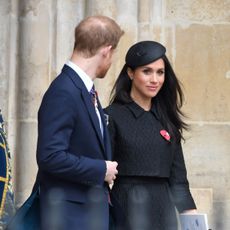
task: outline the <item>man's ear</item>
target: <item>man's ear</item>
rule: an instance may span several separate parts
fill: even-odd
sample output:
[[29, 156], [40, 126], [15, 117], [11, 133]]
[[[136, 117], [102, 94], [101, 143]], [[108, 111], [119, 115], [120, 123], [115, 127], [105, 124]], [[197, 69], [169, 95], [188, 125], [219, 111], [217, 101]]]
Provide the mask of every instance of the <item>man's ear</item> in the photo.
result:
[[103, 56], [107, 56], [111, 51], [112, 50], [112, 46], [110, 45], [108, 46], [102, 47], [101, 49], [101, 53]]

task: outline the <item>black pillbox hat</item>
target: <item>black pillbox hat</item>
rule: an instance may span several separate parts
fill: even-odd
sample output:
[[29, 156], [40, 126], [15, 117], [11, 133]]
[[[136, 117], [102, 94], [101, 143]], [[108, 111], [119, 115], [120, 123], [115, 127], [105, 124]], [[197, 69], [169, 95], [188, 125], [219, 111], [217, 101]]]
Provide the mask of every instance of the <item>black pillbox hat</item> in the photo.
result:
[[160, 58], [165, 54], [166, 50], [166, 49], [164, 46], [157, 42], [153, 41], [141, 41], [131, 46], [127, 53], [125, 59], [127, 67], [128, 66], [132, 68], [135, 68], [141, 66], [146, 65], [155, 61]]

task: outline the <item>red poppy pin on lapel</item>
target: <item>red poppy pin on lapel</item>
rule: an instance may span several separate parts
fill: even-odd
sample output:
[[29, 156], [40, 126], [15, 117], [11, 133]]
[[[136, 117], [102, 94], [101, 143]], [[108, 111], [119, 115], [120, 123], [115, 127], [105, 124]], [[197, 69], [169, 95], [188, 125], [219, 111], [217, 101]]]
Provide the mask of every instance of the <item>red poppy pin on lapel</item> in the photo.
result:
[[171, 138], [169, 134], [166, 130], [161, 130], [160, 132], [161, 136], [165, 138], [166, 140], [170, 142], [170, 138]]

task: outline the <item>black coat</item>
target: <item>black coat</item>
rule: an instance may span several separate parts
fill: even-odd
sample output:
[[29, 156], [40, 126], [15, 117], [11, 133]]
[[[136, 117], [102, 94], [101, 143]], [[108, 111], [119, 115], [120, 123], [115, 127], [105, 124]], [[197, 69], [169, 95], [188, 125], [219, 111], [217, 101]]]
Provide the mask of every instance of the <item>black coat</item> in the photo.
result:
[[175, 204], [179, 212], [188, 209], [196, 208], [194, 202], [189, 190], [189, 184], [187, 178], [187, 174], [183, 155], [182, 148], [180, 143], [176, 143], [164, 137], [160, 132], [166, 133], [167, 130], [162, 126], [157, 113], [153, 107], [149, 112], [145, 111], [135, 103], [134, 102], [123, 105], [119, 104], [113, 104], [106, 108], [105, 111], [109, 116], [109, 123], [108, 125], [110, 133], [112, 146], [113, 160], [118, 161], [118, 168], [119, 176], [141, 176], [157, 178], [163, 178], [167, 180]]

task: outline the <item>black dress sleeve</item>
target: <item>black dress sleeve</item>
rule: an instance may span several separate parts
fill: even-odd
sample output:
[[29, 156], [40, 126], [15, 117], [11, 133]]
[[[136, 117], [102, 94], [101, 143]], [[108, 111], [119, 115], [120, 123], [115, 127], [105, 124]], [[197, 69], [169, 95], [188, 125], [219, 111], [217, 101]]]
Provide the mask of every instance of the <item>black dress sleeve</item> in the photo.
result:
[[192, 209], [196, 209], [196, 206], [194, 201], [190, 192], [188, 179], [187, 178], [187, 173], [185, 164], [183, 154], [181, 143], [177, 144], [175, 144], [174, 149], [174, 155], [169, 182], [174, 202], [179, 212], [183, 212], [185, 210]]

